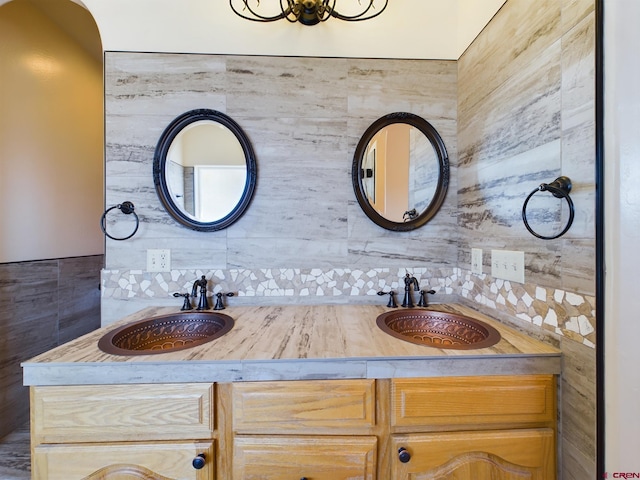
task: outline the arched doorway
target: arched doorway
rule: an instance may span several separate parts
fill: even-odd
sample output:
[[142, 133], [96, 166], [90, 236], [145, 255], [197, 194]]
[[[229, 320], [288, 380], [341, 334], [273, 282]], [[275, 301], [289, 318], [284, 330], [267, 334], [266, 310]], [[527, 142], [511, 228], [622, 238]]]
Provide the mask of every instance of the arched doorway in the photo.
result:
[[28, 390], [22, 386], [20, 362], [100, 326], [100, 297], [98, 286], [104, 251], [104, 242], [98, 223], [103, 208], [104, 118], [103, 95], [103, 58], [99, 31], [90, 13], [73, 0], [0, 0], [0, 205], [0, 326], [0, 426], [0, 437], [26, 422], [28, 415]]

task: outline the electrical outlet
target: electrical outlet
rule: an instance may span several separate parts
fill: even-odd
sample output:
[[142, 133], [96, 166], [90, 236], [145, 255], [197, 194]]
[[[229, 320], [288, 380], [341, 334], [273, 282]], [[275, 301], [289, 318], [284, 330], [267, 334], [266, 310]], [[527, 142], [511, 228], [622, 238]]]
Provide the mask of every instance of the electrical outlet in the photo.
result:
[[170, 272], [171, 270], [170, 249], [147, 249], [147, 271], [152, 272]]
[[482, 258], [483, 254], [482, 249], [476, 248], [471, 248], [471, 272], [474, 274], [483, 274], [483, 260]]
[[498, 278], [524, 283], [524, 252], [520, 251], [500, 250], [491, 250], [491, 274], [494, 278]]

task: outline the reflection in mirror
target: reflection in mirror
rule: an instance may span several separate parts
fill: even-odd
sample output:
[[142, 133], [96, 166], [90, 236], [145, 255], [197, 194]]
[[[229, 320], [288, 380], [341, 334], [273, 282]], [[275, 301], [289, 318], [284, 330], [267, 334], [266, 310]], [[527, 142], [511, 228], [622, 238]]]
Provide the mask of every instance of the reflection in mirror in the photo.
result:
[[193, 123], [186, 127], [175, 137], [168, 151], [166, 168], [167, 182], [170, 193], [175, 203], [194, 219], [204, 222], [217, 221], [229, 214], [240, 199], [246, 179], [246, 165], [242, 149], [233, 133], [225, 126], [209, 120], [204, 120]]
[[167, 210], [177, 221], [193, 229], [207, 231], [225, 228], [238, 219], [247, 207], [255, 186], [256, 169], [254, 155], [248, 140], [238, 125], [225, 115], [215, 111], [202, 109], [188, 112], [177, 118], [167, 128], [159, 141], [154, 162], [154, 179], [159, 197]]
[[426, 136], [415, 127], [404, 123], [395, 123], [380, 129], [368, 144], [363, 161], [363, 187], [370, 205], [382, 216], [394, 222], [404, 222], [417, 216], [427, 208], [436, 191], [439, 172], [437, 154]]
[[448, 186], [449, 170], [447, 153], [443, 141], [435, 129], [425, 120], [415, 115], [407, 113], [393, 113], [381, 118], [369, 127], [361, 139], [356, 150], [352, 172], [352, 179], [356, 196], [365, 213], [378, 225], [391, 230], [411, 230], [424, 224], [436, 213], [443, 201]]

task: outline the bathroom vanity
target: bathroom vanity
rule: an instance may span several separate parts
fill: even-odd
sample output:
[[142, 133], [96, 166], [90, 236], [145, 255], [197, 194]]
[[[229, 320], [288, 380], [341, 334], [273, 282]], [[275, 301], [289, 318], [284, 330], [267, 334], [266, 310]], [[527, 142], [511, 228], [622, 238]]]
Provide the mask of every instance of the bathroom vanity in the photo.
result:
[[500, 331], [500, 341], [493, 346], [472, 350], [450, 350], [416, 345], [388, 335], [376, 326], [376, 317], [390, 310], [382, 306], [329, 306], [243, 307], [224, 310], [236, 322], [232, 330], [214, 341], [188, 349], [154, 355], [123, 356], [104, 353], [97, 348], [98, 339], [120, 325], [174, 311], [168, 308], [147, 309], [46, 353], [23, 364], [25, 384], [31, 387], [33, 479], [126, 479], [133, 478], [174, 479], [378, 479], [445, 478], [553, 479], [556, 471], [556, 375], [560, 373], [560, 352], [458, 304], [432, 307], [480, 319]]

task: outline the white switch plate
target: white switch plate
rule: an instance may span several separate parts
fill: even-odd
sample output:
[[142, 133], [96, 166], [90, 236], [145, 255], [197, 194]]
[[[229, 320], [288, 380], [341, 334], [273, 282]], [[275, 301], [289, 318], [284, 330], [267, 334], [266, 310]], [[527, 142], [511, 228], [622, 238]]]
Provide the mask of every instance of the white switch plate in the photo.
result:
[[152, 272], [171, 272], [171, 266], [170, 249], [147, 249], [147, 271]]
[[471, 272], [474, 274], [483, 274], [483, 261], [482, 256], [483, 254], [482, 249], [476, 248], [471, 248]]
[[497, 250], [491, 250], [491, 274], [494, 278], [498, 278], [524, 283], [524, 251]]

